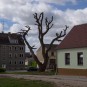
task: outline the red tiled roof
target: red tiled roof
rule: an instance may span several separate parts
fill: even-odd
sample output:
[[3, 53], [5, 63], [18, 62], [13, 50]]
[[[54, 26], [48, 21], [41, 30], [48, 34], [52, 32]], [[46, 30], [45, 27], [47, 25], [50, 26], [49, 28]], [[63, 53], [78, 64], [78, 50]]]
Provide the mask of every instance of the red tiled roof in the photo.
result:
[[58, 49], [65, 49], [74, 48], [78, 48], [87, 47], [87, 24], [81, 24], [83, 25], [78, 25], [73, 27], [71, 31], [70, 31], [68, 35], [67, 33], [67, 35], [57, 48]]

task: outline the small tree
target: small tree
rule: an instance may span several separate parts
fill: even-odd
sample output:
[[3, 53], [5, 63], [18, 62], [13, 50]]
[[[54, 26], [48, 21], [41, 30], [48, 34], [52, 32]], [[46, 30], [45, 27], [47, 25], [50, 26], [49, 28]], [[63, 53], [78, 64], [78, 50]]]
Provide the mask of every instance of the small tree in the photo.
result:
[[39, 70], [41, 71], [45, 71], [48, 61], [49, 58], [48, 53], [50, 50], [52, 46], [55, 41], [61, 41], [60, 37], [61, 38], [64, 37], [66, 35], [66, 31], [68, 27], [66, 25], [66, 28], [58, 34], [59, 33], [56, 33], [56, 37], [52, 40], [48, 48], [46, 49], [44, 41], [44, 36], [48, 33], [51, 28], [52, 30], [53, 24], [52, 25], [53, 19], [53, 15], [51, 19], [52, 20], [48, 20], [47, 16], [45, 19], [45, 23], [46, 29], [43, 33], [43, 25], [44, 13], [43, 12], [38, 15], [37, 13], [33, 14], [34, 16], [35, 21], [36, 19], [36, 24], [35, 24], [37, 27], [39, 33], [38, 36], [39, 41], [42, 48], [42, 55], [44, 59], [44, 62], [42, 63], [37, 59], [39, 59], [35, 54], [33, 50], [34, 48], [35, 50], [34, 46], [31, 46], [27, 40], [26, 37], [27, 33], [28, 35], [29, 30], [31, 30], [29, 26], [25, 26], [27, 27], [27, 30], [21, 30], [23, 31], [19, 33], [22, 33], [23, 38], [30, 51], [32, 55], [32, 56], [38, 65], [39, 66]]

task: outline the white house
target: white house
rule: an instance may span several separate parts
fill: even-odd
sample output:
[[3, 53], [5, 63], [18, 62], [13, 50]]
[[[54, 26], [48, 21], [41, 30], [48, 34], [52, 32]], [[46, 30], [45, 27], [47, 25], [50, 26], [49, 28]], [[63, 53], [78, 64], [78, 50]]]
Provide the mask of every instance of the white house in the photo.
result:
[[80, 75], [87, 76], [87, 24], [81, 24], [83, 25], [78, 25], [73, 27], [73, 28], [67, 35], [57, 48], [57, 64], [58, 74], [65, 75]]

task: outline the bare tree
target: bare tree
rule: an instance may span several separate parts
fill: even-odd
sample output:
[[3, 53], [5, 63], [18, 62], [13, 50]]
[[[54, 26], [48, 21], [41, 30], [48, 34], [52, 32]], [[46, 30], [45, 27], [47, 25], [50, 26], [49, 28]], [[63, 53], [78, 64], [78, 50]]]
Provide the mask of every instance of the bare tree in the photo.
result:
[[[49, 58], [48, 53], [50, 50], [52, 46], [55, 41], [61, 41], [61, 38], [65, 36], [66, 35], [66, 31], [68, 27], [66, 25], [66, 28], [58, 34], [59, 33], [56, 33], [56, 37], [52, 40], [48, 48], [46, 49], [44, 41], [44, 37], [49, 31], [53, 26], [52, 21], [53, 23], [53, 15], [51, 19], [52, 20], [48, 20], [47, 16], [46, 18], [44, 18], [44, 13], [43, 12], [38, 15], [37, 13], [33, 14], [34, 16], [35, 21], [36, 19], [36, 24], [35, 25], [39, 28], [37, 28], [39, 33], [38, 36], [39, 41], [42, 48], [42, 55], [44, 59], [44, 61], [42, 64], [38, 59], [38, 58], [35, 54], [33, 49], [36, 49], [34, 47], [36, 46], [31, 46], [27, 40], [26, 37], [27, 33], [28, 35], [29, 30], [31, 30], [29, 26], [26, 26], [28, 30], [21, 30], [23, 31], [19, 33], [22, 33], [23, 37], [24, 40], [30, 51], [32, 55], [32, 56], [37, 63], [39, 67], [40, 72], [41, 71], [45, 71], [48, 61]], [[45, 19], [45, 23], [46, 28], [44, 32], [43, 31], [43, 19]]]

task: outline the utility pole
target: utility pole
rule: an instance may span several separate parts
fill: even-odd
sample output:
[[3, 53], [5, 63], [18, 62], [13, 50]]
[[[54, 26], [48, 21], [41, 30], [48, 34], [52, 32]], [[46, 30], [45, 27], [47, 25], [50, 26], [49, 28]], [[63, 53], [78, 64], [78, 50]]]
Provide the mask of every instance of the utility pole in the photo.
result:
[[2, 32], [4, 32], [4, 20], [3, 18], [2, 25]]

